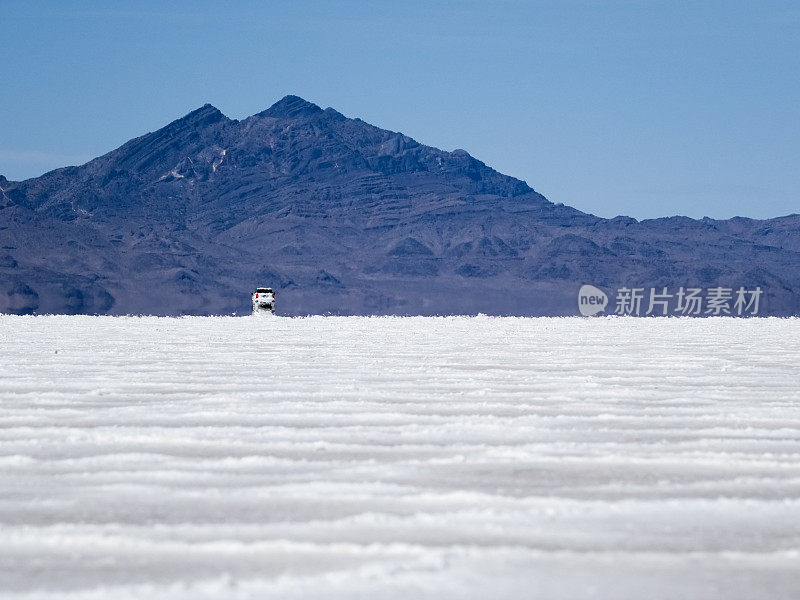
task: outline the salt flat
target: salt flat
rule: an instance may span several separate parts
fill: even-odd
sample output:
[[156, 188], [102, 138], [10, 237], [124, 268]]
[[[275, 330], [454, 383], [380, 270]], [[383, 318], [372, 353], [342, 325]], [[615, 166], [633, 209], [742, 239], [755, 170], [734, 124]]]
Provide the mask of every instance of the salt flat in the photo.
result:
[[0, 322], [0, 596], [4, 598], [179, 599], [232, 598], [800, 598], [800, 319], [784, 319], [277, 318], [1, 317]]

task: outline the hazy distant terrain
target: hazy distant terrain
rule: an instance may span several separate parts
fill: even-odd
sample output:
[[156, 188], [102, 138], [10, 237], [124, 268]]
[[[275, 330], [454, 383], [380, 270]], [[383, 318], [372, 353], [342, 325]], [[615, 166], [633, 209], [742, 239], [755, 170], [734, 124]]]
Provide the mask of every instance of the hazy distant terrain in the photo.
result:
[[464, 151], [445, 152], [289, 95], [269, 109], [241, 121], [231, 120], [209, 104], [82, 166], [63, 168], [24, 182], [12, 182], [0, 177], [0, 311], [13, 313], [212, 314], [249, 311], [249, 292], [258, 284], [277, 289], [279, 313], [438, 314], [474, 313], [532, 315], [576, 314], [576, 291], [584, 282], [612, 290], [625, 286], [761, 287], [764, 291], [761, 314], [800, 315], [800, 215], [762, 221], [738, 218], [724, 221], [669, 218], [638, 222], [629, 218], [602, 219], [549, 201], [523, 182], [496, 172]]
[[7, 600], [59, 599], [350, 598], [747, 599], [796, 600], [800, 586], [800, 412], [797, 371], [800, 354], [800, 319], [761, 319], [273, 318], [125, 318], [0, 316], [0, 365], [15, 365], [0, 377], [0, 595]]

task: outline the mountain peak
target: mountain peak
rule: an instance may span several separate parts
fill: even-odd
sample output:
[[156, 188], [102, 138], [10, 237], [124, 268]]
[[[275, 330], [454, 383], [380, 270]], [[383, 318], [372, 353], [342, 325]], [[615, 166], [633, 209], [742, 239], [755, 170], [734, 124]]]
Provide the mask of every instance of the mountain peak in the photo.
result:
[[194, 129], [199, 127], [203, 127], [227, 120], [227, 117], [218, 109], [212, 105], [207, 103], [201, 107], [192, 111], [183, 117], [176, 120], [167, 125], [164, 130], [173, 130], [177, 129], [182, 130], [186, 128]]
[[227, 118], [221, 111], [209, 103], [206, 103], [201, 107], [187, 114], [180, 120], [185, 121], [190, 121], [194, 122], [196, 121], [211, 122], [221, 120]]
[[622, 287], [676, 291], [687, 285], [708, 289], [742, 289], [763, 292], [758, 315], [800, 315], [800, 217], [768, 221], [725, 221], [602, 219], [563, 205], [553, 205], [521, 181], [497, 172], [462, 150], [447, 152], [419, 144], [407, 136], [347, 118], [296, 96], [287, 96], [260, 115], [236, 122], [207, 104], [161, 129], [143, 135], [82, 166], [60, 169], [35, 179], [0, 184], [0, 313], [224, 314], [251, 309], [247, 288], [268, 284], [279, 289], [282, 314], [463, 314], [576, 315], [578, 286], [589, 282], [608, 293]]
[[322, 112], [321, 108], [315, 104], [294, 95], [287, 95], [267, 109], [258, 115], [263, 116], [267, 116], [277, 118], [294, 118], [300, 116], [310, 115]]

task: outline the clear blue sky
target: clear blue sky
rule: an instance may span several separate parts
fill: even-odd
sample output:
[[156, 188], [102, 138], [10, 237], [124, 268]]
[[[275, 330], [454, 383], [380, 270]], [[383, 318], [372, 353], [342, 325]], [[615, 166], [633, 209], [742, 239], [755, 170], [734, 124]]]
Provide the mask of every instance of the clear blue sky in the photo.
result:
[[603, 216], [626, 214], [639, 218], [670, 215], [771, 217], [800, 211], [800, 2], [750, 1], [703, 2], [624, 0], [313, 2], [125, 2], [37, 2], [0, 0], [0, 173], [13, 180], [35, 176], [53, 168], [86, 161], [209, 102], [233, 118], [245, 118], [290, 93], [447, 150], [463, 148], [499, 171], [521, 178], [549, 198]]

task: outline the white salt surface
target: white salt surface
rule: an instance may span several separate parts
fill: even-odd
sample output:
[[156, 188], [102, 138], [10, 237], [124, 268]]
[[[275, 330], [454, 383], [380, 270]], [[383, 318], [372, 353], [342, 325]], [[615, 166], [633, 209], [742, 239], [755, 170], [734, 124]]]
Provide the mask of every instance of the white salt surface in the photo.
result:
[[0, 316], [0, 597], [62, 599], [417, 598], [656, 598], [800, 598], [800, 320], [752, 319], [280, 318], [125, 318]]

